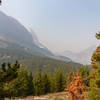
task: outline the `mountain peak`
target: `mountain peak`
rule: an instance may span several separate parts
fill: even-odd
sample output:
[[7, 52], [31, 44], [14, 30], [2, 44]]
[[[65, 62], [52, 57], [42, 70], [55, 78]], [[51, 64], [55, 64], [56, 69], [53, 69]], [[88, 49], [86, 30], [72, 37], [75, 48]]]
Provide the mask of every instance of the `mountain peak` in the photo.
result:
[[[32, 35], [30, 31], [26, 28], [18, 21], [12, 17], [8, 16], [2, 12], [0, 10], [0, 35], [1, 39], [6, 39], [13, 42], [25, 47], [25, 48], [29, 48], [34, 51], [41, 54], [46, 55], [53, 55], [48, 49], [41, 44], [40, 43], [36, 35], [34, 34], [33, 38]], [[32, 32], [33, 34], [33, 31]]]

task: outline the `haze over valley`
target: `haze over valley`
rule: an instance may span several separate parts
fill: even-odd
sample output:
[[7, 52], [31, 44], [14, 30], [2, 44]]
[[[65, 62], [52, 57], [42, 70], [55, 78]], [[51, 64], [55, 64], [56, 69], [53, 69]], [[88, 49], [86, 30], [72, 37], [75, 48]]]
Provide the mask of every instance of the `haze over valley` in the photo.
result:
[[[0, 23], [1, 21], [0, 28], [0, 47], [4, 49], [5, 48], [10, 48], [9, 46], [15, 47], [13, 48], [18, 48], [16, 47], [18, 44], [18, 46], [22, 48], [21, 49], [25, 50], [23, 51], [28, 53], [31, 52], [31, 54], [36, 55], [47, 56], [47, 57], [63, 61], [68, 62], [73, 62], [71, 61], [83, 64], [90, 64], [91, 59], [91, 55], [95, 49], [96, 47], [96, 45], [94, 45], [78, 53], [75, 53], [71, 51], [66, 50], [66, 51], [58, 53], [53, 53], [52, 51], [42, 44], [40, 42], [35, 32], [33, 31], [35, 30], [25, 28], [25, 26], [24, 26], [18, 21], [16, 19], [9, 16], [8, 16], [2, 12], [0, 12]], [[16, 44], [16, 46], [14, 45]], [[60, 49], [60, 46], [59, 47]]]

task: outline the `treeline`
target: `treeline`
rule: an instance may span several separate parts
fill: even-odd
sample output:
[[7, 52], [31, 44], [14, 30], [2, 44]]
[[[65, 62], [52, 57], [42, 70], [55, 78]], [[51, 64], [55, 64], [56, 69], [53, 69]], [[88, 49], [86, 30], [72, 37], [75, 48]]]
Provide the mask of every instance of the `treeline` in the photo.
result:
[[35, 91], [34, 95], [41, 95], [49, 93], [59, 92], [64, 91], [64, 90], [66, 86], [66, 75], [65, 77], [60, 69], [55, 73], [57, 74], [51, 75], [53, 74], [49, 75], [51, 74], [48, 75], [47, 73], [41, 73], [41, 71], [39, 71], [37, 75], [35, 77], [33, 83], [34, 81], [34, 90], [35, 88], [34, 92]]
[[[62, 70], [60, 69], [58, 69], [56, 73], [52, 73], [50, 74], [41, 72], [41, 70], [37, 71], [39, 72], [33, 76], [31, 72], [28, 71], [25, 67], [20, 65], [17, 60], [14, 64], [7, 63], [3, 63], [0, 68], [0, 98], [6, 98], [23, 97], [30, 96], [43, 95], [49, 93], [60, 92], [64, 91], [67, 86], [71, 81], [71, 73], [73, 72], [71, 72], [68, 74], [67, 75], [63, 74]], [[83, 68], [82, 69], [81, 67], [80, 72], [83, 77], [87, 77], [89, 71], [87, 67]]]
[[66, 76], [64, 75], [63, 74], [61, 70], [59, 70], [54, 74], [49, 74], [49, 75], [46, 73], [41, 73], [40, 69], [39, 72], [35, 75], [33, 76], [31, 72], [29, 72], [26, 68], [22, 66], [16, 61], [14, 64], [7, 63], [3, 63], [1, 66], [0, 71], [0, 98], [4, 98], [21, 97], [37, 95], [41, 95], [49, 93], [58, 92], [64, 91], [64, 90], [66, 86]]
[[33, 72], [33, 74], [37, 73], [40, 68], [42, 72], [47, 72], [48, 73], [53, 72], [51, 73], [56, 73], [58, 69], [62, 69], [63, 73], [66, 74], [70, 72], [71, 71], [76, 71], [76, 69], [78, 69], [84, 66], [81, 64], [76, 63], [72, 62], [65, 62], [53, 59], [45, 57], [35, 57], [31, 59], [29, 59], [19, 60], [19, 62], [26, 66], [28, 66], [28, 69]]
[[32, 73], [28, 72], [27, 69], [24, 68], [20, 66], [20, 65], [17, 61], [13, 64], [7, 63], [8, 64], [4, 63], [2, 64], [0, 70], [0, 98], [2, 98], [9, 97], [7, 98], [16, 97], [23, 96], [23, 97], [28, 95], [32, 95], [34, 91], [33, 80], [33, 78]]

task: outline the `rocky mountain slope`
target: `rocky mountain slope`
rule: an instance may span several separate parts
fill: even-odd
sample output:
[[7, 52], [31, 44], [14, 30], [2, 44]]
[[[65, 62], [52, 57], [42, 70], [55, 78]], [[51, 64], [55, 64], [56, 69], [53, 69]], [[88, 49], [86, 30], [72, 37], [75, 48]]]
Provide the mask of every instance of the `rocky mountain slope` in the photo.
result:
[[[48, 55], [52, 56], [54, 54], [50, 51], [45, 47], [41, 48], [38, 41], [37, 42], [35, 38], [33, 38], [31, 32], [30, 32], [21, 24], [15, 19], [9, 16], [8, 16], [2, 12], [0, 12], [0, 39], [3, 40], [1, 39], [8, 41], [18, 44], [21, 46], [22, 46], [26, 48], [30, 49], [36, 53], [37, 52], [39, 54], [45, 55], [49, 56]], [[3, 48], [3, 43], [2, 46]], [[37, 43], [38, 42], [38, 45]]]

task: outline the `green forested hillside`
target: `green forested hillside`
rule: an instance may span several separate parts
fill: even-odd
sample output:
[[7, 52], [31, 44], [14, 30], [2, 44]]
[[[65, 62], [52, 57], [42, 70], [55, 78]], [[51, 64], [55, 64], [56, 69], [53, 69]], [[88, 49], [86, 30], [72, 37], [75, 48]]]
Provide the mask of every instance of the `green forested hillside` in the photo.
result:
[[32, 72], [36, 72], [40, 69], [45, 72], [56, 72], [57, 69], [61, 68], [64, 72], [68, 72], [72, 70], [76, 70], [78, 68], [82, 67], [82, 65], [77, 63], [71, 62], [66, 62], [62, 61], [49, 58], [41, 56], [35, 55], [34, 53], [32, 54], [28, 52], [26, 52], [22, 50], [6, 49], [0, 48], [0, 64], [2, 64], [2, 62], [9, 62], [11, 63], [17, 60], [22, 64], [27, 67], [28, 65], [28, 69], [32, 71]]
[[[66, 62], [58, 60], [56, 60], [52, 58], [46, 57], [35, 52], [28, 48], [23, 47], [15, 43], [4, 41], [1, 42], [1, 40], [0, 43], [2, 43], [2, 45], [0, 47], [0, 64], [2, 64], [4, 62], [9, 62], [11, 63], [17, 60], [22, 64], [27, 67], [28, 65], [28, 69], [32, 71], [32, 72], [36, 72], [40, 69], [44, 72], [56, 72], [56, 70], [60, 68], [61, 69], [65, 72], [68, 72], [72, 70], [76, 70], [78, 68], [82, 66], [82, 65], [77, 63], [71, 62]], [[5, 44], [5, 48], [4, 46]]]
[[57, 69], [62, 69], [64, 72], [65, 73], [69, 72], [74, 70], [74, 71], [78, 69], [84, 65], [82, 65], [77, 63], [71, 62], [65, 62], [57, 60], [44, 57], [34, 57], [36, 58], [29, 59], [25, 59], [20, 61], [20, 63], [24, 65], [24, 66], [28, 66], [28, 69], [33, 72], [38, 72], [36, 71], [40, 70], [44, 72], [53, 72], [53, 73], [57, 71]]

